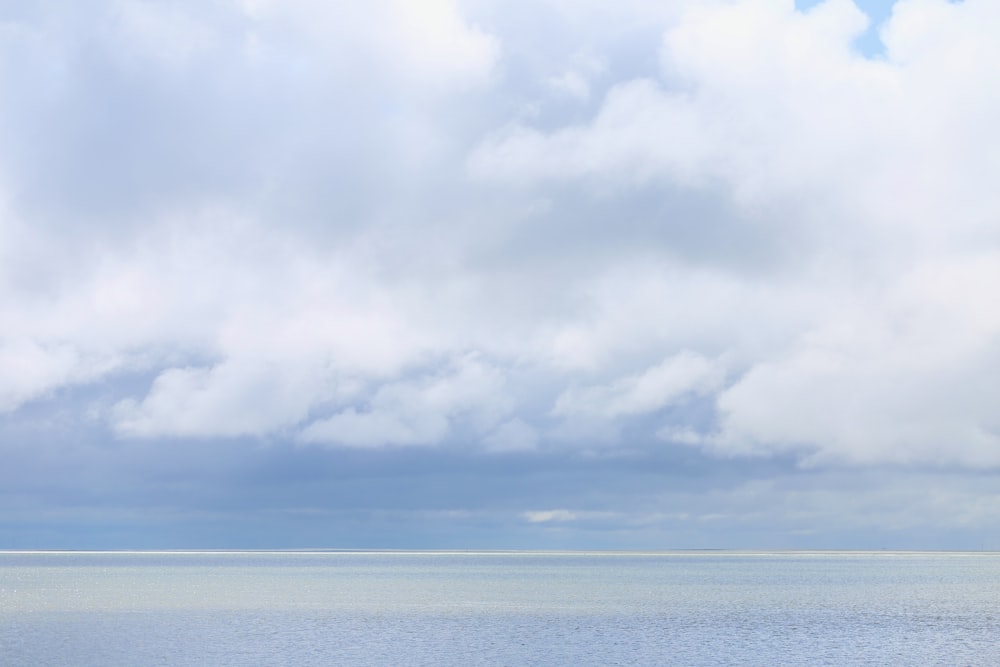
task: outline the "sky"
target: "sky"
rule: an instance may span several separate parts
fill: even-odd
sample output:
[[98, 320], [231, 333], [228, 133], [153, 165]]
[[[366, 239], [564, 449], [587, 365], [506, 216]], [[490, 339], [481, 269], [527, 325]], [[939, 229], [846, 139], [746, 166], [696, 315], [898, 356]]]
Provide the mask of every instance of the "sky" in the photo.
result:
[[0, 549], [320, 548], [611, 549], [1000, 549], [1000, 93], [1000, 4], [989, 0], [530, 0], [373, 0], [364, 3], [311, 0], [10, 0], [0, 7]]

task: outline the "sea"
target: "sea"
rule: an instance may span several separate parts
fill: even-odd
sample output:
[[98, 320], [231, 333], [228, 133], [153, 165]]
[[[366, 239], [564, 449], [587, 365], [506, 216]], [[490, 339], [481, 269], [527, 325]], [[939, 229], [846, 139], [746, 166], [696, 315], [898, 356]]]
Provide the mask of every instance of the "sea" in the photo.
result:
[[0, 552], [0, 666], [370, 665], [383, 666], [558, 665], [1000, 665], [1000, 553], [861, 552], [273, 552]]

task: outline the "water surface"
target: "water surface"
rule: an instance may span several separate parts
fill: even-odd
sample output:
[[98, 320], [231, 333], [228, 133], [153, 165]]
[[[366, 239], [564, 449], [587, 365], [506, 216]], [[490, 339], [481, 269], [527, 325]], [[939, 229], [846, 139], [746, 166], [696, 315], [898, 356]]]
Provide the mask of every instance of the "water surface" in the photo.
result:
[[449, 553], [407, 552], [46, 553], [0, 552], [0, 665], [825, 665], [1000, 665], [1000, 555], [980, 553]]

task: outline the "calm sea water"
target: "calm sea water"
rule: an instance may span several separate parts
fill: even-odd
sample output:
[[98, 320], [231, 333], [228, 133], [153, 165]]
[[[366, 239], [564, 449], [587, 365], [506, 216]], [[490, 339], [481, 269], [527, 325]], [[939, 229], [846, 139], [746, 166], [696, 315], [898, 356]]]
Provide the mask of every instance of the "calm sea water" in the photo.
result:
[[1000, 665], [1000, 555], [971, 553], [618, 553], [239, 553], [0, 553], [0, 664], [21, 666], [200, 665], [828, 665]]

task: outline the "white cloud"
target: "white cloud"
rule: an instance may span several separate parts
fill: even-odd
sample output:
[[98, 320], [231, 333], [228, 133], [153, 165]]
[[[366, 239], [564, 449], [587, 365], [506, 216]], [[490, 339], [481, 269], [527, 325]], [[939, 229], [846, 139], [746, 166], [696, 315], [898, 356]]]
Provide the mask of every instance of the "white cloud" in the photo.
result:
[[69, 343], [44, 345], [32, 340], [23, 338], [7, 339], [0, 338], [0, 413], [11, 411], [32, 400], [43, 397], [50, 392], [65, 386], [92, 381], [119, 367], [120, 359], [92, 354], [83, 354]]
[[582, 521], [598, 519], [605, 519], [614, 518], [615, 514], [611, 512], [587, 511], [560, 509], [553, 509], [551, 510], [539, 510], [527, 511], [523, 513], [523, 518], [530, 523], [562, 523]]
[[[718, 422], [707, 429], [650, 423], [649, 430], [726, 455], [794, 452], [811, 462], [997, 465], [997, 311], [990, 287], [1000, 283], [998, 75], [995, 3], [900, 0], [883, 30], [885, 57], [867, 60], [851, 47], [867, 20], [850, 1], [830, 0], [805, 13], [767, 0], [618, 4], [553, 2], [543, 8], [450, 2], [334, 4], [299, 0], [171, 5], [121, 1], [75, 15], [59, 2], [44, 5], [0, 47], [2, 217], [0, 221], [0, 408], [7, 411], [85, 383], [109, 379], [110, 424], [122, 437], [278, 435], [308, 442], [364, 447], [465, 442], [497, 451], [543, 449], [554, 419], [591, 424], [647, 416], [693, 394], [716, 407]], [[525, 44], [516, 27], [543, 10], [556, 17], [551, 44]], [[654, 24], [662, 42], [637, 55], [633, 37]], [[581, 119], [589, 105], [552, 102], [554, 88], [596, 105], [593, 117]], [[146, 388], [115, 382], [114, 372], [149, 376]], [[530, 125], [518, 114], [526, 105], [538, 110]]]
[[704, 394], [719, 388], [724, 378], [724, 366], [720, 362], [711, 360], [690, 351], [683, 351], [640, 373], [620, 378], [608, 384], [569, 389], [558, 397], [552, 413], [559, 416], [587, 415], [609, 418], [650, 413], [665, 407], [686, 394]]
[[604, 73], [606, 69], [606, 63], [592, 53], [580, 51], [574, 54], [570, 61], [570, 67], [560, 74], [549, 77], [546, 81], [547, 85], [556, 92], [584, 102], [589, 100], [591, 96], [592, 79]]
[[228, 360], [210, 368], [172, 368], [160, 373], [147, 395], [140, 403], [128, 398], [114, 406], [112, 413], [116, 430], [122, 435], [144, 437], [163, 435], [208, 437], [257, 436], [282, 431], [304, 419], [312, 405], [332, 393], [326, 385], [327, 380], [317, 368], [294, 369], [288, 364], [275, 366], [255, 360]]
[[211, 28], [188, 12], [182, 6], [141, 0], [118, 0], [113, 4], [111, 29], [118, 34], [112, 35], [123, 49], [123, 60], [144, 56], [169, 68], [178, 68], [188, 65], [193, 59], [215, 46], [216, 38]]
[[578, 71], [570, 70], [558, 76], [552, 77], [548, 80], [549, 85], [556, 91], [585, 101], [590, 97], [590, 84], [586, 77]]
[[725, 451], [768, 453], [790, 448], [814, 451], [813, 460], [845, 460], [855, 463], [919, 461], [989, 467], [1000, 463], [1000, 424], [993, 410], [1000, 392], [987, 377], [1000, 368], [1000, 317], [991, 306], [986, 287], [1000, 281], [1000, 255], [993, 253], [923, 266], [902, 278], [883, 298], [839, 312], [837, 320], [809, 333], [786, 357], [758, 364], [719, 397], [723, 431], [711, 442]]
[[505, 394], [503, 373], [471, 355], [459, 360], [450, 371], [425, 378], [384, 384], [375, 392], [368, 409], [348, 408], [330, 417], [316, 421], [305, 427], [300, 436], [303, 441], [361, 447], [374, 447], [390, 445], [429, 445], [438, 443], [449, 436], [456, 420], [467, 420], [477, 433], [487, 431], [511, 410], [510, 400]]
[[528, 521], [532, 523], [562, 522], [575, 520], [577, 517], [577, 513], [564, 509], [558, 509], [554, 510], [548, 510], [528, 511], [524, 513], [524, 518]]
[[387, 49], [391, 52], [397, 50], [399, 62], [418, 71], [424, 79], [436, 80], [443, 76], [455, 81], [466, 83], [481, 83], [487, 80], [499, 56], [499, 42], [477, 26], [467, 24], [462, 18], [457, 0], [433, 0], [417, 3], [400, 0], [394, 0], [389, 4], [388, 19]]
[[587, 126], [562, 129], [550, 134], [517, 125], [481, 146], [470, 158], [470, 170], [476, 177], [518, 183], [556, 183], [584, 178], [599, 188], [628, 188], [647, 183], [657, 177], [686, 181], [696, 178], [695, 168], [710, 157], [705, 152], [709, 147], [703, 140], [703, 119], [678, 96], [663, 93], [653, 81], [639, 80], [616, 85], [609, 93], [596, 118]]
[[[995, 344], [999, 330], [979, 286], [997, 283], [996, 190], [983, 179], [997, 175], [997, 163], [983, 160], [998, 137], [988, 116], [998, 111], [996, 101], [979, 96], [996, 74], [986, 71], [995, 42], [984, 28], [998, 18], [984, 3], [902, 2], [884, 29], [886, 59], [869, 61], [853, 51], [851, 42], [867, 23], [851, 2], [827, 1], [806, 14], [771, 2], [702, 3], [693, 6], [668, 30], [663, 49], [664, 79], [626, 81], [613, 88], [591, 122], [552, 130], [514, 126], [480, 145], [469, 165], [476, 177], [535, 188], [571, 184], [621, 197], [636, 188], [664, 184], [726, 194], [762, 236], [787, 239], [794, 251], [779, 272], [733, 286], [738, 299], [758, 310], [756, 321], [733, 312], [705, 340], [726, 339], [742, 372], [719, 392], [720, 432], [715, 436], [668, 429], [662, 435], [729, 453], [812, 452], [812, 461], [931, 463], [993, 466], [998, 462], [998, 430], [988, 407], [995, 395], [986, 377], [998, 371]], [[623, 386], [562, 395], [559, 410], [586, 404], [590, 413], [624, 413], [630, 393]], [[564, 328], [558, 349], [569, 358], [587, 360], [599, 356], [592, 327]], [[687, 303], [676, 319], [682, 330], [695, 313]], [[677, 308], [675, 299], [664, 299], [656, 307]], [[705, 327], [702, 312], [692, 318]]]
[[[285, 40], [291, 39], [299, 43], [291, 51], [305, 48], [303, 55], [317, 57], [335, 73], [348, 76], [362, 86], [371, 85], [370, 77], [387, 77], [397, 85], [414, 86], [408, 93], [418, 95], [417, 87], [432, 87], [438, 93], [454, 87], [479, 86], [489, 81], [501, 51], [498, 40], [478, 26], [469, 22], [463, 14], [463, 7], [454, 0], [432, 0], [416, 3], [399, 0], [379, 0], [363, 3], [330, 3], [313, 0], [293, 0], [289, 2], [239, 2], [243, 12], [255, 22], [251, 29], [259, 48], [263, 47], [276, 58], [286, 56], [291, 45]], [[266, 38], [275, 38], [277, 42], [269, 45]]]

